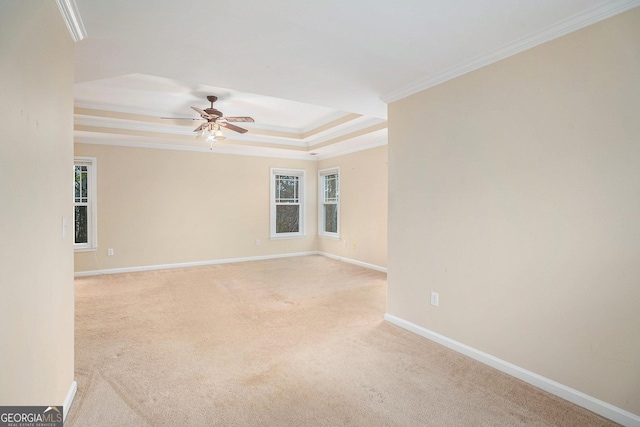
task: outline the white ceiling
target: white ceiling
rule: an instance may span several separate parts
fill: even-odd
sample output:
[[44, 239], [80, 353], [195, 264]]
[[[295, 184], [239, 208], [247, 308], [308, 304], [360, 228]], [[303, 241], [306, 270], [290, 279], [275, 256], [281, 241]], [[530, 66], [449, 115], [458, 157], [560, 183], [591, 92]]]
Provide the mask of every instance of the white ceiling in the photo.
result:
[[[77, 140], [86, 142], [131, 141], [140, 145], [203, 146], [189, 136], [193, 123], [180, 125], [111, 118], [95, 110], [141, 114], [153, 117], [198, 117], [189, 107], [207, 108], [206, 95], [217, 95], [220, 99], [214, 106], [228, 116], [249, 115], [256, 120], [246, 135], [228, 135], [227, 148], [233, 145], [251, 147], [259, 145], [304, 156], [313, 152], [326, 156], [386, 142], [386, 102], [392, 101], [636, 6], [640, 5], [640, 0], [398, 0], [394, 2], [371, 0], [310, 1], [290, 0], [193, 0], [171, 1], [149, 0], [75, 0], [77, 10], [86, 30], [86, 38], [75, 45], [76, 106], [84, 109], [77, 117]], [[138, 129], [143, 136], [127, 132], [101, 132], [105, 127]], [[190, 138], [176, 142], [170, 135], [180, 134]], [[166, 133], [166, 139], [151, 133]]]

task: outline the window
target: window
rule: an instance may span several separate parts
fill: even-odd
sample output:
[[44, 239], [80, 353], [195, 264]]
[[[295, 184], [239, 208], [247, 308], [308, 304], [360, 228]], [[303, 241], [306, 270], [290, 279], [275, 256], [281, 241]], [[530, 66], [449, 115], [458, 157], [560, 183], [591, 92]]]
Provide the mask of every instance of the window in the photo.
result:
[[319, 171], [319, 217], [319, 235], [328, 237], [339, 238], [339, 215], [340, 211], [339, 204], [339, 168], [333, 168]]
[[96, 227], [97, 221], [96, 198], [96, 158], [84, 157], [75, 157], [74, 162], [74, 233], [75, 237], [74, 244], [75, 251], [93, 251], [97, 249], [97, 231]]
[[296, 237], [304, 235], [304, 194], [305, 170], [271, 169], [271, 238], [275, 238]]

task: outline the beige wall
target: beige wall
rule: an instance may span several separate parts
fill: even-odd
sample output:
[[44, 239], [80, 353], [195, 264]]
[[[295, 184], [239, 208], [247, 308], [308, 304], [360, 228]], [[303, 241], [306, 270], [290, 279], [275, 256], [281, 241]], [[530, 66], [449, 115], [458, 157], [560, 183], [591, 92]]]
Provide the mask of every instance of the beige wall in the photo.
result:
[[[387, 147], [383, 146], [319, 162], [210, 153], [84, 144], [75, 144], [75, 156], [96, 157], [98, 174], [98, 250], [93, 252], [79, 252], [75, 254], [75, 272], [81, 272], [289, 254], [319, 250], [334, 255], [386, 268], [386, 241]], [[306, 238], [271, 240], [269, 234], [269, 194], [270, 172], [271, 167], [307, 170]], [[341, 232], [348, 246], [339, 241], [317, 237], [317, 173], [320, 168], [340, 166], [342, 179]], [[113, 257], [106, 254], [109, 247], [114, 249]], [[262, 242], [258, 247], [255, 242], [257, 238]]]
[[[291, 160], [200, 152], [79, 144], [75, 145], [75, 155], [96, 157], [98, 173], [98, 251], [75, 253], [76, 271], [87, 271], [205, 261], [315, 251], [316, 222], [315, 203], [317, 191], [316, 165], [314, 161]], [[306, 170], [307, 212], [306, 237], [280, 240], [270, 240], [269, 215], [269, 188], [271, 167]], [[114, 256], [107, 256], [107, 248], [114, 248]], [[256, 238], [261, 240], [260, 246], [256, 246]]]
[[[633, 10], [389, 105], [389, 165], [390, 173], [388, 313], [409, 321], [636, 414], [640, 414], [640, 174], [640, 9]], [[440, 292], [440, 307], [429, 306], [430, 291]]]
[[322, 237], [318, 238], [318, 250], [331, 255], [356, 260], [378, 267], [387, 268], [387, 157], [388, 150], [386, 145], [379, 147], [320, 161], [317, 169], [326, 169], [336, 167], [340, 168], [341, 211], [340, 220], [341, 233], [340, 240]]
[[[2, 1], [0, 6], [0, 165], [0, 405], [62, 405], [73, 381], [74, 369], [74, 302], [72, 236], [73, 80], [73, 44], [54, 1]], [[62, 239], [62, 217], [69, 220], [69, 233]]]

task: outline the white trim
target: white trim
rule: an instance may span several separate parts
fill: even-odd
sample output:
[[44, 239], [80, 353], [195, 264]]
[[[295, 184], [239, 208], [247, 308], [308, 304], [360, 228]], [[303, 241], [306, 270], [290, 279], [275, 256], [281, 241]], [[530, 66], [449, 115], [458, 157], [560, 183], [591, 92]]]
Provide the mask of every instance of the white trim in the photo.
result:
[[88, 214], [89, 212], [88, 243], [75, 244], [75, 222], [74, 225], [74, 252], [85, 252], [96, 251], [98, 247], [98, 241], [97, 226], [98, 222], [97, 209], [97, 157], [74, 156], [74, 167], [78, 165], [83, 165], [88, 166]]
[[[189, 125], [173, 125], [168, 122], [165, 124], [140, 122], [128, 119], [117, 119], [75, 114], [74, 126], [106, 128], [117, 131], [128, 131], [143, 132], [166, 135], [165, 139], [170, 139], [174, 136], [179, 136], [196, 139], [192, 128], [203, 122], [195, 121], [193, 126]], [[234, 134], [228, 137], [229, 140], [247, 142], [267, 143], [299, 148], [308, 148], [308, 144], [300, 138], [280, 136], [274, 136], [255, 134], [249, 128], [249, 132], [245, 134]], [[122, 135], [123, 139], [133, 137], [133, 135], [121, 134], [115, 131], [114, 134]], [[95, 132], [89, 129], [85, 129], [84, 132], [91, 132], [98, 133], [102, 131]], [[158, 138], [154, 136], [148, 136], [151, 138]], [[202, 138], [200, 141], [205, 142]]]
[[[310, 138], [303, 138], [304, 135], [315, 130], [316, 129], [334, 121], [339, 120], [351, 114], [346, 112], [336, 111], [327, 116], [316, 121], [302, 128], [293, 128], [281, 126], [264, 125], [260, 123], [243, 124], [249, 128], [249, 130], [254, 129], [286, 133], [296, 135], [288, 138], [293, 139], [300, 141], [305, 141]], [[285, 137], [277, 137], [281, 139]]]
[[[385, 138], [369, 144], [347, 149], [337, 149], [326, 154], [317, 154], [316, 151], [323, 150], [299, 151], [294, 151], [283, 149], [277, 149], [266, 147], [262, 150], [257, 150], [256, 147], [248, 147], [238, 146], [231, 148], [222, 148], [218, 145], [214, 144], [213, 149], [208, 146], [191, 146], [171, 144], [167, 144], [139, 141], [132, 138], [126, 141], [112, 140], [108, 140], [104, 138], [89, 138], [75, 135], [74, 142], [80, 144], [112, 146], [182, 151], [201, 152], [257, 157], [303, 160], [310, 160], [314, 161], [325, 160], [374, 148], [380, 147], [388, 144], [388, 140]], [[240, 151], [240, 149], [246, 149], [246, 151]]]
[[[74, 126], [98, 127], [111, 129], [133, 131], [160, 133], [172, 135], [195, 136], [192, 130], [194, 126], [186, 125], [182, 126], [178, 125], [152, 123], [136, 122], [132, 120], [115, 119], [91, 116], [80, 115], [76, 114], [74, 120]], [[197, 125], [199, 121], [194, 124]]]
[[298, 235], [300, 234], [294, 234], [296, 235], [281, 233], [285, 235], [281, 235], [275, 236], [270, 237], [270, 240], [276, 240], [297, 239], [303, 239], [308, 237], [308, 235], [304, 234]]
[[98, 248], [96, 247], [91, 247], [81, 246], [75, 247], [76, 244], [74, 242], [74, 252], [96, 252]]
[[[334, 167], [318, 170], [318, 236], [336, 239], [340, 239], [341, 210], [340, 205], [341, 196], [340, 192], [341, 182], [340, 169], [339, 165]], [[336, 232], [328, 232], [324, 230], [325, 214], [324, 208], [325, 202], [324, 196], [325, 194], [325, 182], [324, 177], [328, 175], [332, 175], [336, 174], [338, 178], [337, 199], [336, 203], [337, 211], [337, 217]]]
[[344, 137], [355, 133], [367, 134], [376, 132], [383, 129], [387, 129], [386, 125], [384, 128], [371, 130], [370, 129], [379, 126], [380, 124], [387, 123], [387, 120], [382, 118], [370, 117], [361, 116], [361, 117], [334, 127], [328, 129], [303, 139], [309, 149], [314, 149], [317, 145], [321, 145], [329, 141], [339, 139], [346, 141], [354, 138], [352, 137], [346, 138]]
[[434, 75], [428, 75], [402, 88], [381, 97], [382, 101], [388, 104], [399, 100], [470, 72], [537, 46], [631, 9], [640, 6], [640, 0], [613, 0], [574, 15], [534, 33], [516, 40], [488, 53], [454, 66]]
[[318, 235], [319, 238], [324, 239], [340, 241], [341, 239], [340, 237], [336, 237], [325, 235]]
[[306, 134], [312, 132], [321, 127], [329, 123], [342, 119], [353, 113], [341, 112], [343, 111], [337, 111], [306, 126], [298, 132], [301, 134]]
[[364, 145], [359, 146], [354, 148], [338, 150], [327, 154], [320, 154], [315, 157], [316, 160], [325, 160], [333, 158], [366, 150], [383, 146], [388, 145], [388, 138], [384, 138], [376, 142], [374, 142]]
[[386, 313], [384, 319], [391, 323], [444, 346], [512, 376], [600, 415], [628, 427], [640, 427], [640, 416], [634, 414], [547, 378], [471, 347], [393, 315]]
[[[306, 236], [306, 170], [302, 169], [274, 168], [270, 168], [270, 239], [297, 238]], [[298, 232], [282, 233], [276, 233], [276, 227], [277, 209], [275, 183], [278, 175], [298, 177], [298, 199], [297, 206], [299, 206], [298, 215], [299, 215]]]
[[282, 126], [267, 125], [259, 123], [251, 122], [243, 123], [243, 127], [247, 126], [250, 134], [252, 129], [259, 130], [263, 130], [268, 131], [279, 132], [294, 135], [289, 137], [279, 137], [282, 138], [291, 139], [300, 141], [302, 140], [301, 135], [302, 135], [301, 130], [297, 128], [293, 128]]
[[211, 265], [255, 261], [293, 257], [317, 255], [323, 256], [337, 260], [387, 273], [387, 268], [347, 258], [336, 256], [328, 253], [317, 251], [308, 251], [306, 252], [290, 253], [258, 256], [234, 258], [169, 264], [155, 265], [132, 267], [98, 270], [75, 272], [73, 277], [83, 277], [107, 274], [112, 274], [136, 272], [167, 269], [193, 267]]
[[[292, 147], [309, 149], [317, 145], [355, 133], [361, 132], [386, 122], [386, 119], [361, 116], [319, 132], [307, 137], [302, 136], [306, 134], [293, 129], [280, 128], [252, 123], [245, 125], [250, 131], [244, 134], [233, 134], [230, 139], [237, 141], [250, 142], [268, 143]], [[80, 112], [74, 112], [74, 124], [77, 126], [105, 128], [115, 130], [135, 131], [166, 134], [167, 137], [176, 136], [188, 137], [194, 135], [191, 124], [177, 125], [168, 120], [164, 123], [153, 121], [140, 121], [135, 118], [110, 117]], [[143, 115], [154, 119], [163, 115], [128, 111], [122, 109], [106, 108], [98, 105], [76, 104], [75, 109], [86, 109], [127, 114]], [[282, 132], [288, 135], [264, 135], [258, 132], [254, 133], [253, 129], [275, 132]], [[349, 115], [341, 112], [339, 117], [335, 120]], [[121, 138], [126, 139], [132, 136], [123, 134]], [[198, 120], [194, 120], [194, 126], [198, 125]], [[90, 129], [83, 132], [92, 132]]]
[[87, 138], [75, 136], [74, 141], [76, 143], [83, 144], [141, 148], [199, 152], [236, 155], [256, 157], [303, 160], [317, 160], [310, 152], [304, 151], [291, 151], [284, 149], [265, 147], [235, 146], [229, 146], [223, 148], [216, 144], [211, 148], [207, 145], [197, 146], [193, 146], [157, 143], [141, 141], [130, 139], [126, 141], [116, 140], [108, 140], [104, 138]]
[[72, 403], [75, 397], [77, 390], [77, 382], [74, 380], [71, 385], [69, 389], [63, 404], [63, 422], [65, 421]]
[[327, 253], [323, 252], [317, 252], [317, 254], [333, 259], [344, 262], [367, 268], [378, 271], [382, 272], [387, 273], [387, 268], [364, 262]]
[[[177, 113], [174, 111], [162, 111], [141, 109], [129, 108], [121, 106], [108, 105], [108, 107], [102, 104], [89, 103], [85, 102], [78, 102], [74, 104], [74, 108], [79, 108], [103, 111], [139, 115], [155, 118], [165, 117], [170, 120], [172, 116], [183, 116], [182, 113]], [[293, 128], [281, 126], [274, 126], [262, 125], [258, 123], [242, 124], [248, 128], [249, 128], [294, 134], [297, 135], [302, 135], [303, 130], [297, 128]], [[181, 117], [183, 118], [199, 120], [197, 115], [187, 112], [183, 114], [192, 114], [192, 117]], [[91, 114], [75, 113], [75, 116], [91, 116]], [[113, 119], [116, 120], [128, 120], [126, 119]]]
[[309, 251], [307, 252], [289, 253], [281, 254], [258, 256], [222, 259], [181, 263], [154, 265], [99, 270], [75, 272], [73, 277], [82, 277], [107, 274], [111, 274], [135, 272], [178, 268], [193, 267], [211, 265], [264, 260], [313, 255], [318, 255], [318, 251]]
[[58, 6], [63, 19], [74, 42], [80, 41], [86, 37], [86, 31], [78, 9], [74, 0], [55, 0]]
[[[303, 138], [304, 135], [316, 129], [334, 121], [339, 120], [353, 113], [337, 111], [308, 125], [303, 128], [294, 128], [282, 126], [275, 126], [265, 125], [258, 123], [248, 123], [242, 124], [249, 129], [248, 137], [251, 133], [251, 129], [263, 130], [288, 134], [293, 135], [288, 137], [282, 136], [275, 137], [279, 141], [283, 139], [297, 141], [299, 144], [314, 138], [311, 137]], [[73, 105], [77, 108], [146, 116], [153, 118], [176, 116], [175, 112], [145, 110], [128, 108], [120, 106], [107, 106], [100, 104], [78, 102]], [[83, 124], [89, 126], [97, 126], [114, 127], [102, 124], [111, 121], [115, 121], [119, 122], [128, 120], [135, 121], [135, 119], [117, 118], [101, 117], [93, 120], [89, 119], [82, 119], [78, 120], [78, 117], [96, 117], [89, 113], [75, 112], [76, 124]], [[374, 124], [380, 123], [387, 120], [378, 118], [361, 116], [357, 118], [375, 119]], [[149, 123], [147, 128], [136, 129], [132, 128], [132, 130], [158, 131], [153, 129], [153, 124]], [[346, 133], [359, 130], [364, 126], [360, 125], [357, 127], [347, 127]], [[186, 127], [190, 125], [168, 125], [178, 127]], [[196, 115], [191, 118], [198, 120]], [[304, 143], [305, 148], [310, 144]], [[352, 120], [344, 123], [351, 123]], [[374, 125], [369, 122], [369, 126]], [[167, 126], [170, 122], [171, 121], [167, 121]], [[322, 141], [316, 141], [315, 144]]]

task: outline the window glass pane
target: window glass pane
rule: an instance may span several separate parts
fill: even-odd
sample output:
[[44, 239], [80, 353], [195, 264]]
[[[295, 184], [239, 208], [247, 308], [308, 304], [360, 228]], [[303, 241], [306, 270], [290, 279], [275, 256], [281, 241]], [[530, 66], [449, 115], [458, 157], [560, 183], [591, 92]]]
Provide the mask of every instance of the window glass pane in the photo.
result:
[[298, 177], [292, 176], [282, 176], [280, 175], [276, 177], [276, 202], [281, 203], [298, 203]]
[[299, 205], [277, 205], [276, 208], [276, 233], [282, 233], [299, 232]]
[[81, 196], [82, 176], [79, 165], [74, 167], [75, 171], [75, 201], [78, 202]]
[[75, 203], [88, 203], [88, 172], [86, 172], [87, 167], [81, 167], [75, 166], [75, 187], [74, 191], [75, 199]]
[[324, 206], [324, 231], [326, 232], [337, 233], [338, 215], [338, 210], [336, 204], [328, 204]]
[[87, 172], [82, 172], [82, 178], [81, 193], [81, 197], [85, 199], [88, 197], [88, 188], [87, 190], [88, 182], [88, 177]]
[[88, 210], [87, 206], [75, 206], [75, 243], [88, 243]]
[[338, 197], [338, 177], [336, 173], [331, 175], [327, 175], [323, 178], [325, 178], [325, 201], [329, 202], [333, 202], [337, 201]]

